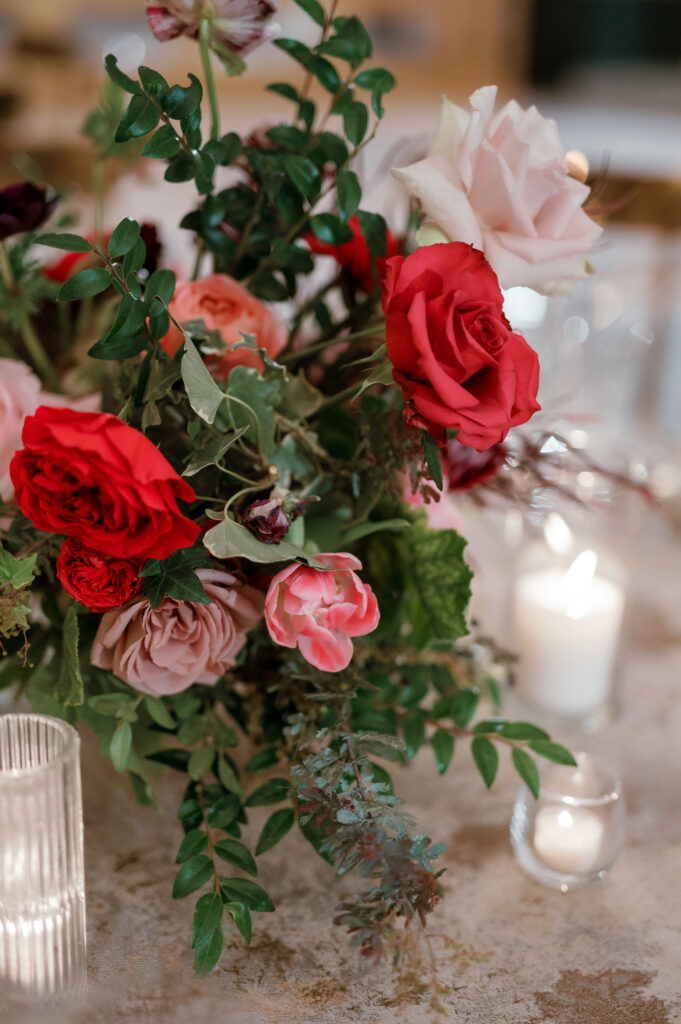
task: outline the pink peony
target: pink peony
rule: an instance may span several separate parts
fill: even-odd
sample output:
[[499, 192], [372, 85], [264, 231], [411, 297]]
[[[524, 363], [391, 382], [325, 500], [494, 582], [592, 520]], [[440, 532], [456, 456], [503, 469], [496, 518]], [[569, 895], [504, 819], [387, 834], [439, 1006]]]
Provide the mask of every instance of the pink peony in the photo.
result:
[[[235, 280], [226, 274], [214, 274], [200, 281], [179, 282], [169, 308], [176, 320], [181, 323], [202, 320], [208, 330], [218, 332], [225, 349], [222, 354], [208, 356], [206, 363], [213, 376], [224, 381], [234, 366], [241, 365], [262, 369], [262, 360], [254, 350], [243, 346], [243, 334], [255, 335], [257, 347], [264, 348], [273, 359], [286, 344], [287, 336], [286, 328], [276, 315]], [[172, 358], [183, 342], [183, 336], [175, 326], [171, 325], [170, 330], [161, 341], [162, 347]]]
[[159, 41], [167, 41], [182, 35], [197, 38], [201, 21], [204, 16], [209, 17], [211, 29], [211, 45], [218, 52], [223, 48], [241, 57], [278, 34], [279, 26], [270, 20], [279, 8], [279, 0], [212, 0], [211, 4], [199, 0], [146, 0], [147, 19], [152, 32]]
[[265, 602], [265, 618], [272, 639], [281, 646], [298, 649], [306, 660], [322, 671], [337, 672], [347, 667], [353, 655], [352, 638], [368, 634], [376, 628], [379, 620], [379, 611], [376, 598], [370, 586], [364, 583], [353, 570], [363, 568], [360, 560], [348, 553], [328, 553], [315, 556], [317, 560], [328, 566], [328, 570], [316, 569], [294, 562], [272, 578]]
[[26, 363], [15, 359], [0, 358], [0, 498], [5, 502], [9, 502], [15, 494], [10, 476], [9, 467], [15, 452], [22, 447], [21, 434], [26, 416], [33, 415], [40, 404], [55, 407], [65, 406], [81, 411], [97, 411], [100, 406], [100, 397], [96, 394], [76, 400], [42, 391], [41, 382]]
[[91, 651], [92, 664], [112, 672], [138, 691], [157, 697], [177, 693], [196, 683], [212, 685], [233, 665], [246, 640], [246, 634], [262, 619], [263, 595], [251, 587], [241, 585], [231, 574], [219, 570], [199, 569], [197, 573], [211, 601], [209, 605], [179, 601], [167, 597], [153, 610], [144, 595], [133, 598], [124, 607], [103, 614]]
[[444, 98], [437, 134], [425, 159], [392, 172], [421, 204], [427, 221], [419, 237], [422, 244], [448, 240], [468, 243], [482, 250], [505, 289], [519, 284], [551, 292], [571, 280], [587, 276], [585, 256], [603, 230], [581, 209], [590, 189], [570, 175], [555, 122], [540, 115], [535, 106], [525, 110], [512, 100], [495, 114], [496, 86], [478, 89], [470, 98], [471, 111], [465, 111]]

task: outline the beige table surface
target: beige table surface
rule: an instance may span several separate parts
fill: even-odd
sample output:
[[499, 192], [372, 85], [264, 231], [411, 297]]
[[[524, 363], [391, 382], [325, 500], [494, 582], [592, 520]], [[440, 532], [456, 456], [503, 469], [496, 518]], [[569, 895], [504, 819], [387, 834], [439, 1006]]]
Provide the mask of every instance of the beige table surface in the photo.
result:
[[[518, 781], [506, 763], [491, 793], [485, 793], [463, 743], [446, 781], [438, 780], [428, 750], [397, 777], [397, 787], [430, 835], [450, 847], [444, 857], [446, 897], [434, 917], [432, 928], [462, 943], [461, 963], [443, 962], [440, 973], [453, 990], [446, 1000], [448, 1021], [489, 1024], [667, 1024], [681, 1019], [681, 540], [652, 521], [634, 552], [633, 625], [623, 672], [623, 715], [606, 730], [579, 743], [622, 769], [629, 811], [628, 844], [606, 881], [566, 895], [544, 888], [525, 876], [516, 864], [508, 840], [508, 824]], [[394, 1007], [388, 967], [369, 971], [330, 922], [334, 906], [351, 882], [339, 882], [299, 835], [293, 834], [259, 861], [261, 880], [277, 903], [277, 914], [255, 915], [253, 944], [247, 950], [236, 931], [227, 926], [225, 951], [217, 970], [201, 983], [193, 977], [189, 944], [193, 900], [172, 902], [173, 857], [180, 834], [174, 815], [182, 780], [170, 774], [158, 789], [166, 814], [138, 807], [131, 792], [86, 740], [83, 757], [89, 950], [89, 992], [87, 1009], [66, 1019], [91, 1024], [381, 1024], [424, 1021], [424, 1006]], [[269, 810], [263, 809], [251, 825], [255, 836]], [[36, 1019], [55, 1020], [47, 1010]]]

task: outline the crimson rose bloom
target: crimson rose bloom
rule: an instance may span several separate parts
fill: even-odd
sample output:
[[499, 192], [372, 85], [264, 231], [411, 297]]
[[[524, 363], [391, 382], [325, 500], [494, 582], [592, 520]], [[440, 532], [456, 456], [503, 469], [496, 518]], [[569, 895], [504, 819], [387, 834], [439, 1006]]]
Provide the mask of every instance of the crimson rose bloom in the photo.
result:
[[396, 383], [402, 388], [409, 422], [423, 428], [443, 442], [446, 428], [458, 429], [458, 441], [481, 451], [503, 440], [511, 427], [524, 423], [540, 408], [536, 400], [539, 367], [537, 355], [520, 335], [513, 332], [502, 311], [503, 300], [496, 276], [482, 253], [466, 243], [455, 242], [422, 247], [407, 257], [396, 256], [389, 260], [383, 286], [387, 349]]
[[25, 422], [22, 435], [24, 447], [15, 454], [9, 469], [20, 508], [37, 529], [76, 537], [86, 545], [106, 554], [124, 558], [165, 559], [176, 549], [193, 545], [200, 531], [198, 525], [181, 514], [176, 505], [177, 499], [192, 503], [195, 496], [189, 484], [181, 478], [154, 445], [141, 433], [111, 414], [79, 412], [70, 409], [41, 406]]
[[76, 538], [66, 537], [56, 564], [57, 576], [68, 594], [91, 611], [102, 612], [119, 607], [140, 592], [141, 584], [138, 574], [143, 562], [139, 559], [127, 559], [110, 557], [85, 545]]
[[[366, 241], [362, 233], [357, 216], [353, 216], [348, 222], [354, 236], [352, 240], [340, 245], [333, 245], [321, 242], [314, 234], [309, 233], [305, 237], [311, 251], [316, 254], [333, 256], [341, 267], [346, 270], [358, 287], [367, 293], [371, 293], [376, 285], [376, 281], [372, 272], [372, 257]], [[384, 276], [387, 259], [400, 253], [398, 240], [387, 230], [386, 235], [386, 255], [375, 260], [379, 281]]]
[[46, 190], [27, 182], [10, 185], [0, 191], [0, 242], [15, 234], [33, 230], [42, 224], [47, 218], [56, 204], [56, 198], [48, 200]]
[[494, 476], [504, 463], [507, 451], [503, 444], [497, 444], [482, 452], [476, 451], [460, 443], [455, 437], [448, 441], [447, 447], [442, 459], [444, 475], [448, 482], [450, 490], [466, 490], [484, 482]]

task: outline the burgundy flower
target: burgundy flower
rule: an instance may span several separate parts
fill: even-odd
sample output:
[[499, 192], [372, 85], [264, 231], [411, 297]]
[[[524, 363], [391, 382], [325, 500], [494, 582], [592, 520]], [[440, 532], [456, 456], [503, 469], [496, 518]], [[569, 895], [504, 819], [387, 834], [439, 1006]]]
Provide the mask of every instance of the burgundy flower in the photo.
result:
[[220, 57], [220, 50], [226, 50], [240, 57], [244, 56], [261, 44], [276, 36], [280, 28], [270, 20], [279, 8], [279, 0], [213, 0], [209, 5], [197, 0], [146, 0], [146, 12], [150, 28], [158, 41], [166, 41], [182, 35], [197, 39], [202, 18], [206, 16], [210, 19], [211, 27], [210, 39], [212, 47]]
[[56, 198], [48, 200], [46, 190], [27, 182], [10, 185], [0, 191], [0, 242], [13, 235], [32, 230], [41, 225], [47, 218], [56, 204]]
[[283, 509], [281, 500], [269, 498], [257, 500], [249, 505], [243, 513], [243, 523], [256, 537], [260, 541], [266, 544], [279, 544], [289, 530], [290, 522]]
[[76, 538], [66, 537], [56, 564], [57, 575], [67, 593], [92, 611], [101, 612], [120, 607], [140, 592], [141, 584], [138, 574], [143, 563], [141, 559], [128, 559], [109, 556], [89, 547]]
[[443, 467], [445, 476], [448, 481], [450, 490], [466, 490], [484, 482], [495, 475], [504, 463], [506, 455], [506, 447], [500, 442], [481, 452], [464, 445], [454, 438], [448, 442], [446, 453], [443, 457]]

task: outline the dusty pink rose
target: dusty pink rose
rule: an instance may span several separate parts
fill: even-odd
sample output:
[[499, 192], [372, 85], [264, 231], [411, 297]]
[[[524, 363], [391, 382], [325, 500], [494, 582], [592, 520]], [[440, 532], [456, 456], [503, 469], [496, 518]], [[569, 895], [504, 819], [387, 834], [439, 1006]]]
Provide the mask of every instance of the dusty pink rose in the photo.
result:
[[41, 382], [27, 364], [18, 360], [0, 358], [0, 498], [7, 503], [13, 498], [14, 491], [9, 472], [10, 463], [16, 451], [22, 447], [21, 435], [25, 417], [33, 415], [40, 404], [55, 407], [65, 406], [81, 411], [98, 411], [101, 401], [97, 394], [76, 400], [42, 391]]
[[[181, 323], [202, 320], [209, 331], [217, 331], [226, 349], [221, 354], [207, 356], [206, 363], [214, 377], [224, 381], [233, 367], [239, 365], [263, 369], [262, 361], [254, 350], [246, 347], [233, 348], [240, 343], [244, 345], [242, 334], [255, 335], [257, 346], [265, 349], [273, 359], [286, 344], [287, 334], [285, 326], [271, 310], [227, 274], [214, 274], [200, 281], [181, 282], [177, 286], [169, 308], [172, 315]], [[172, 358], [183, 342], [182, 333], [172, 324], [170, 329], [161, 342], [162, 347]]]
[[376, 628], [379, 620], [379, 612], [376, 598], [370, 586], [364, 583], [353, 570], [363, 568], [360, 560], [348, 553], [326, 553], [314, 557], [328, 567], [328, 571], [292, 563], [272, 578], [265, 601], [265, 618], [272, 639], [282, 646], [298, 649], [306, 660], [322, 671], [337, 672], [348, 666], [353, 654], [352, 638], [368, 634]]
[[246, 640], [246, 634], [262, 619], [263, 595], [253, 588], [241, 585], [232, 574], [212, 569], [198, 569], [197, 573], [212, 603], [205, 605], [166, 598], [153, 610], [144, 594], [134, 598], [122, 607], [103, 614], [91, 651], [92, 663], [113, 673], [138, 691], [157, 697], [177, 693], [196, 683], [213, 685], [235, 661]]
[[461, 241], [482, 249], [504, 288], [522, 285], [545, 291], [555, 290], [569, 280], [586, 277], [585, 253], [594, 245], [602, 230], [581, 208], [590, 191], [587, 186], [570, 176], [555, 122], [540, 115], [535, 106], [525, 110], [512, 100], [495, 115], [496, 85], [477, 90], [470, 98], [471, 112], [465, 111], [443, 97], [441, 119], [427, 158], [392, 172], [420, 202], [426, 218], [421, 243]]
[[183, 34], [193, 38], [198, 36], [201, 20], [205, 15], [210, 21], [210, 37], [211, 45], [219, 55], [222, 48], [242, 57], [263, 43], [275, 37], [279, 32], [279, 26], [270, 20], [279, 8], [279, 0], [211, 0], [210, 4], [202, 0], [146, 0], [146, 12], [150, 28], [158, 41], [166, 41]]

